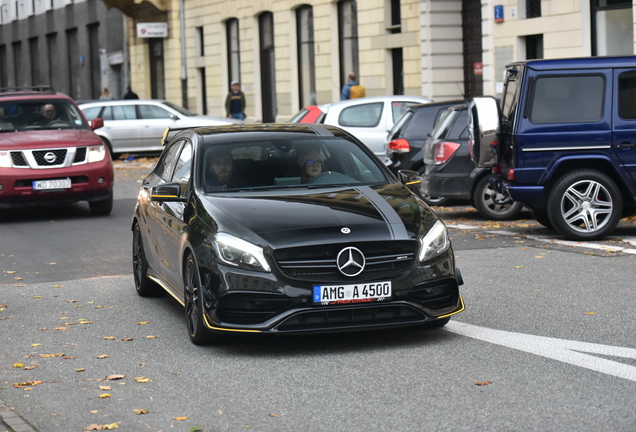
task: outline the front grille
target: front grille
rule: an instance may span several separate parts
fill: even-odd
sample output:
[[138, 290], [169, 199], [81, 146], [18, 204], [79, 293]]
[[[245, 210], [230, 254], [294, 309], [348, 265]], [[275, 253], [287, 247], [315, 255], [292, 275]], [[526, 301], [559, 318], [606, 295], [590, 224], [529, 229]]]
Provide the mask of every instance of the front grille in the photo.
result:
[[28, 164], [23, 155], [22, 152], [15, 151], [11, 151], [13, 152], [10, 152], [12, 160], [14, 166], [28, 166]]
[[252, 324], [261, 323], [278, 313], [290, 305], [290, 300], [286, 296], [263, 293], [236, 293], [224, 296], [221, 300], [216, 312], [217, 316], [221, 322], [235, 324]]
[[325, 329], [370, 325], [405, 324], [421, 321], [426, 318], [423, 314], [414, 308], [407, 305], [384, 305], [380, 306], [360, 307], [337, 310], [317, 310], [304, 312], [294, 315], [286, 320], [276, 328], [280, 331], [319, 330]]
[[[274, 251], [274, 258], [283, 274], [290, 279], [318, 282], [359, 281], [388, 279], [408, 271], [413, 265], [417, 249], [417, 241], [389, 241], [381, 243], [376, 242], [347, 244], [343, 243], [283, 249]], [[355, 277], [344, 276], [338, 269], [336, 260], [339, 253], [342, 249], [349, 246], [357, 247], [364, 255], [366, 260], [365, 270]]]
[[86, 147], [80, 147], [76, 149], [76, 153], [73, 162], [74, 164], [84, 162], [86, 158], [86, 154], [87, 150]]
[[[52, 150], [32, 151], [33, 156], [38, 166], [54, 166], [61, 165], [64, 163], [67, 151], [66, 149], [55, 149], [57, 150]], [[45, 155], [52, 152], [55, 156], [55, 160], [51, 162], [46, 162]]]

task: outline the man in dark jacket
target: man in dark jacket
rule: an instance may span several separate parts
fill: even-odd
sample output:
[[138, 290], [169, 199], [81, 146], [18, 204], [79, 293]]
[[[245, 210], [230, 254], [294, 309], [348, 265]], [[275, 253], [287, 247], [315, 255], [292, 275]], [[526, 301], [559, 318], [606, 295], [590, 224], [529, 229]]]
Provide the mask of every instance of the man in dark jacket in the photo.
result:
[[132, 91], [130, 86], [127, 86], [126, 88], [126, 92], [123, 97], [123, 99], [139, 99], [138, 95]]
[[226, 99], [225, 105], [226, 113], [227, 117], [229, 117], [240, 120], [244, 120], [246, 117], [245, 112], [244, 114], [246, 103], [244, 93], [240, 90], [240, 86], [238, 81], [231, 81], [231, 90]]

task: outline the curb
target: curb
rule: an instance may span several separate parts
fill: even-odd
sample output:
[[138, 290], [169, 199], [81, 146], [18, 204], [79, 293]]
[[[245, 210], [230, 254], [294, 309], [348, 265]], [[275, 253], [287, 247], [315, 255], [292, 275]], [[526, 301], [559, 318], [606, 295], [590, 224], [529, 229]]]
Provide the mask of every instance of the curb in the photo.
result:
[[0, 432], [37, 432], [28, 424], [16, 413], [14, 409], [4, 404], [5, 403], [0, 399]]

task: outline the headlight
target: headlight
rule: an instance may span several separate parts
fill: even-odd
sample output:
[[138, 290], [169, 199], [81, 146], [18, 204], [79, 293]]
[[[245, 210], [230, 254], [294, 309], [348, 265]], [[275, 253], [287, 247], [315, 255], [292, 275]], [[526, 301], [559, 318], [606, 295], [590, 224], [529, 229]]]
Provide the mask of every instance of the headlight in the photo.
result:
[[265, 258], [263, 249], [253, 244], [226, 233], [218, 233], [213, 242], [216, 252], [216, 260], [221, 263], [246, 269], [260, 271], [270, 272], [271, 269]]
[[421, 240], [421, 248], [419, 256], [420, 262], [426, 261], [448, 250], [450, 246], [450, 241], [446, 227], [439, 219]]
[[106, 155], [106, 151], [104, 145], [97, 145], [99, 146], [94, 146], [88, 147], [88, 154], [87, 159], [88, 163], [97, 162], [102, 161]]
[[9, 168], [13, 166], [12, 161], [10, 154], [10, 152], [6, 151], [0, 151], [0, 167], [5, 168]]

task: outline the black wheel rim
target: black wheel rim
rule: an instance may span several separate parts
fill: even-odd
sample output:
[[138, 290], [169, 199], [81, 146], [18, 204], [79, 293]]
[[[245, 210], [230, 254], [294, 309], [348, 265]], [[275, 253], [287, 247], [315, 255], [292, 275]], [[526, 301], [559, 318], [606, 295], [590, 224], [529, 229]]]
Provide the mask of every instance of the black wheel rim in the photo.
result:
[[133, 239], [133, 270], [135, 282], [136, 287], [140, 287], [143, 276], [143, 267], [142, 263], [144, 258], [143, 251], [143, 247], [141, 239], [141, 235], [139, 231], [138, 227], [136, 227]]
[[199, 318], [200, 314], [199, 307], [200, 302], [199, 297], [200, 292], [199, 287], [198, 277], [194, 263], [192, 260], [188, 260], [185, 273], [185, 299], [186, 317], [189, 333], [193, 336], [197, 335], [199, 328]]

